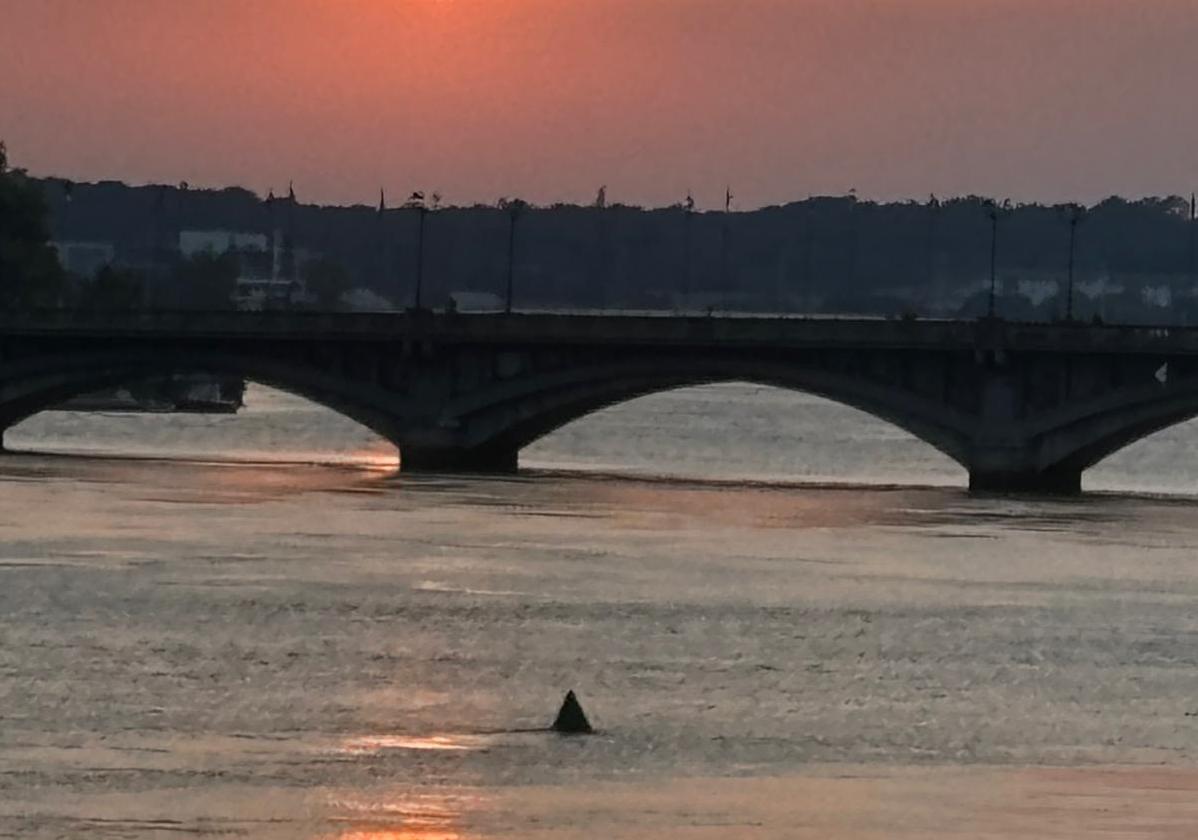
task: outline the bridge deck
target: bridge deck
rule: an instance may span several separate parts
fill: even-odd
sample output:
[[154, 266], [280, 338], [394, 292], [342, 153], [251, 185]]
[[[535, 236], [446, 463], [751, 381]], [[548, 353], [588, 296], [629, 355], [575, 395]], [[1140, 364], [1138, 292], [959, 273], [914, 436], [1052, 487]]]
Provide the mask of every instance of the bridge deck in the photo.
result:
[[0, 336], [71, 336], [105, 338], [185, 338], [298, 340], [417, 341], [457, 344], [602, 344], [647, 346], [838, 347], [929, 349], [996, 349], [1065, 353], [1198, 354], [1198, 328], [1111, 325], [1022, 323], [993, 320], [918, 320], [761, 315], [715, 316], [662, 313], [556, 313], [545, 312], [487, 313], [392, 312], [366, 313], [144, 312], [114, 313], [46, 310], [34, 312], [0, 313]]

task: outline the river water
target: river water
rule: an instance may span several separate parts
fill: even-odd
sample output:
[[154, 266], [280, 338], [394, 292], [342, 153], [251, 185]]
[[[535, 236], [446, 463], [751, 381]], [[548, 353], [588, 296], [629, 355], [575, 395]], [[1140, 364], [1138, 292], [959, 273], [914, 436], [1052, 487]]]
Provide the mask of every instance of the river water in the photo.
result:
[[[190, 836], [348, 840], [488, 840], [492, 838], [804, 838], [1193, 837], [1198, 829], [1198, 426], [1182, 425], [1137, 444], [1085, 476], [1090, 495], [1076, 500], [970, 498], [961, 469], [898, 429], [804, 394], [732, 384], [678, 391], [628, 403], [579, 421], [524, 452], [522, 475], [501, 479], [402, 475], [394, 449], [346, 419], [292, 397], [253, 386], [238, 416], [41, 414], [9, 432], [0, 483], [0, 837], [174, 838]], [[570, 739], [543, 732], [567, 689], [576, 689], [600, 734]]]

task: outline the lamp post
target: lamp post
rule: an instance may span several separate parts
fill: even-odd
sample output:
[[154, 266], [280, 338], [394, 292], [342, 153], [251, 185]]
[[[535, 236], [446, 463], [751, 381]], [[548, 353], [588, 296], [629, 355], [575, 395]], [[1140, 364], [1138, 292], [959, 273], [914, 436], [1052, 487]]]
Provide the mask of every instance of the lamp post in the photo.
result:
[[1077, 204], [1070, 204], [1068, 208], [1070, 233], [1067, 284], [1066, 321], [1071, 323], [1073, 319], [1073, 293], [1075, 273], [1075, 261], [1077, 229], [1085, 214], [1085, 208]]
[[692, 195], [688, 192], [686, 199], [683, 204], [684, 235], [683, 248], [683, 275], [682, 280], [683, 306], [685, 307], [690, 294], [691, 278], [691, 226], [695, 203]]
[[[165, 255], [162, 243], [162, 226], [165, 213], [166, 192], [168, 188], [159, 185], [155, 194], [154, 217], [152, 225], [150, 261], [151, 268], [146, 277], [146, 284], [143, 290], [145, 308], [152, 310], [156, 304], [155, 293], [160, 278], [165, 272]], [[70, 197], [68, 192], [68, 203]]]
[[605, 184], [599, 189], [593, 206], [596, 212], [596, 244], [595, 277], [594, 285], [596, 290], [594, 299], [600, 312], [604, 311], [608, 305], [607, 294], [607, 288], [609, 280], [609, 222], [607, 210], [607, 189]]
[[813, 232], [814, 216], [809, 205], [810, 197], [802, 205], [803, 259], [801, 282], [801, 286], [795, 297], [800, 313], [802, 312], [802, 294], [810, 294], [812, 284], [815, 242]]
[[422, 309], [422, 296], [424, 265], [424, 244], [426, 220], [428, 209], [421, 205], [418, 209], [418, 241], [417, 264], [417, 277], [415, 289], [414, 306], [417, 310]]
[[1192, 288], [1198, 280], [1196, 261], [1196, 253], [1198, 229], [1196, 225], [1196, 218], [1198, 218], [1198, 196], [1192, 192], [1190, 204], [1188, 254], [1188, 271], [1190, 284]]
[[509, 220], [506, 288], [505, 305], [505, 314], [511, 314], [513, 307], [514, 281], [514, 259], [516, 243], [516, 227], [518, 218], [526, 207], [526, 203], [519, 199], [509, 201], [501, 199], [500, 206], [508, 212]]
[[721, 293], [724, 298], [724, 307], [728, 308], [727, 297], [731, 291], [729, 287], [729, 229], [732, 195], [730, 185], [726, 190], [724, 214], [721, 221], [720, 276], [720, 283]]
[[935, 293], [936, 266], [935, 253], [938, 216], [940, 208], [940, 202], [933, 193], [929, 198], [927, 209], [928, 216], [925, 248], [926, 272], [925, 276], [926, 292], [924, 297], [925, 303], [930, 300]]
[[414, 292], [413, 308], [419, 311], [422, 307], [422, 297], [424, 266], [424, 246], [426, 219], [428, 209], [425, 203], [425, 198], [423, 192], [413, 192], [406, 205], [416, 211], [418, 220], [418, 234], [416, 268], [416, 280]]
[[998, 224], [1001, 213], [1009, 210], [1011, 201], [1007, 200], [1000, 204], [989, 198], [986, 203], [991, 224], [990, 277], [988, 312], [988, 318], [996, 318], [996, 291], [997, 257]]

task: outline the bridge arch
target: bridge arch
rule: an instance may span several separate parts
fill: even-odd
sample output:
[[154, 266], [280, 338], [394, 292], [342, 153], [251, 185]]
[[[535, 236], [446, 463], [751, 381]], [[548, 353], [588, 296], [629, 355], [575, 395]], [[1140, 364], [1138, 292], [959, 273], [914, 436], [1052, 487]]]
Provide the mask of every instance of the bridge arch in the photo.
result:
[[5, 428], [75, 396], [154, 376], [201, 373], [238, 376], [296, 395], [341, 413], [398, 446], [404, 469], [510, 471], [517, 467], [519, 450], [564, 425], [606, 407], [659, 392], [720, 382], [743, 382], [810, 393], [858, 409], [905, 430], [967, 467], [971, 422], [935, 400], [879, 384], [851, 371], [839, 373], [782, 362], [772, 363], [753, 358], [715, 358], [659, 360], [632, 359], [534, 369], [526, 374], [494, 379], [432, 400], [415, 398], [403, 387], [390, 386], [377, 370], [347, 376], [344, 358], [325, 364], [300, 356], [192, 348], [149, 354], [139, 350], [47, 355], [0, 364], [0, 428]]
[[361, 381], [347, 378], [316, 366], [250, 355], [217, 353], [153, 354], [111, 352], [95, 354], [73, 354], [40, 359], [30, 363], [10, 363], [0, 366], [0, 431], [77, 396], [150, 378], [180, 374], [203, 374], [235, 376], [298, 396], [341, 414], [397, 445], [409, 420], [403, 401], [383, 387], [372, 388]]
[[913, 481], [952, 485], [962, 485], [966, 476], [961, 464], [894, 423], [807, 391], [741, 381], [727, 381], [659, 391], [589, 413], [538, 439], [521, 451], [521, 465], [557, 469], [567, 465], [614, 471], [733, 480], [765, 479], [785, 481], [906, 483]]
[[754, 360], [706, 360], [668, 363], [644, 361], [584, 366], [534, 375], [471, 392], [447, 406], [447, 411], [462, 429], [468, 446], [488, 450], [518, 451], [544, 436], [588, 414], [644, 396], [699, 385], [740, 382], [807, 393], [865, 412], [908, 432], [963, 466], [968, 466], [971, 422], [936, 401], [874, 384], [853, 373], [838, 374], [786, 364], [769, 364]]
[[972, 489], [1011, 492], [1077, 492], [1083, 470], [1129, 443], [1198, 414], [1198, 333], [1190, 330], [1092, 325], [1028, 325], [987, 318], [977, 322], [942, 321], [614, 316], [527, 313], [494, 315], [415, 313], [324, 315], [240, 313], [74, 313], [54, 310], [0, 317], [0, 429], [77, 393], [145, 376], [195, 372], [239, 375], [305, 397], [354, 419], [397, 445], [405, 468], [513, 470], [520, 449], [556, 428], [604, 407], [671, 388], [734, 381], [799, 390], [848, 405], [905, 429], [967, 468]]
[[1130, 445], [1158, 432], [1198, 417], [1198, 383], [1187, 382], [1167, 387], [1156, 384], [1117, 391], [1100, 400], [1085, 402], [1063, 417], [1048, 418], [1036, 434], [1039, 464], [1045, 469], [1060, 469], [1082, 472]]

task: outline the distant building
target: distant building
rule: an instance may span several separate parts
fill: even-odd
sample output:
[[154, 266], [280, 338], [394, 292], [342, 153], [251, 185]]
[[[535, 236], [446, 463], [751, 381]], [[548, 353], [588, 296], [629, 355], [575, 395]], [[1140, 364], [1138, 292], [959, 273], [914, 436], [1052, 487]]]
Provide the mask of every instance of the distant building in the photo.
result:
[[238, 277], [236, 288], [233, 294], [233, 300], [238, 309], [252, 311], [267, 309], [283, 308], [293, 303], [301, 302], [304, 297], [303, 291], [298, 282], [269, 276], [251, 276], [243, 275]]
[[385, 297], [372, 290], [363, 288], [355, 288], [341, 295], [339, 302], [346, 310], [354, 312], [365, 312], [392, 311], [395, 307], [394, 303]]
[[223, 230], [184, 230], [179, 232], [179, 251], [186, 258], [202, 252], [221, 254], [231, 251], [251, 251], [266, 252], [268, 248], [268, 237], [264, 234]]
[[505, 302], [503, 298], [490, 292], [463, 290], [451, 292], [448, 297], [451, 304], [458, 312], [492, 312], [503, 311], [505, 307]]
[[1162, 285], [1158, 286], [1147, 286], [1141, 289], [1141, 298], [1145, 305], [1165, 309], [1171, 306], [1173, 298], [1173, 291], [1170, 285]]
[[1051, 276], [1040, 276], [1044, 273], [1037, 273], [1017, 280], [1016, 293], [1028, 299], [1032, 305], [1039, 306], [1049, 299], [1062, 294], [1062, 284], [1059, 278]]
[[98, 241], [52, 241], [51, 245], [57, 252], [60, 263], [68, 272], [85, 277], [91, 277], [101, 268], [114, 262], [116, 257], [115, 243]]
[[307, 252], [292, 247], [278, 231], [274, 235], [232, 230], [185, 230], [179, 232], [179, 252], [185, 259], [203, 253], [222, 255], [232, 253], [238, 257], [239, 274], [232, 300], [240, 310], [257, 310], [286, 307], [292, 304], [305, 302], [306, 297], [302, 284], [296, 276], [295, 265], [310, 258]]

